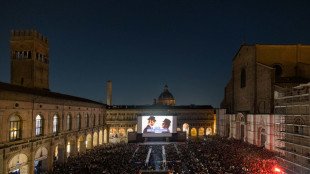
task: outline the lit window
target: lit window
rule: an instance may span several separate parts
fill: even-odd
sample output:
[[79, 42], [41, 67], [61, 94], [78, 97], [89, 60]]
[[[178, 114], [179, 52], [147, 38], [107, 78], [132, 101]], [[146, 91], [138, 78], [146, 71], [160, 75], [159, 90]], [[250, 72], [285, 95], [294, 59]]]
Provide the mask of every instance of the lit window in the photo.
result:
[[69, 115], [67, 115], [67, 130], [71, 130], [71, 116]]
[[58, 131], [58, 117], [56, 114], [53, 118], [53, 133], [57, 133]]
[[39, 136], [43, 134], [43, 124], [42, 117], [39, 115], [37, 115], [36, 120], [36, 136]]
[[20, 138], [21, 130], [21, 121], [19, 117], [15, 115], [16, 116], [12, 116], [10, 119], [10, 123], [9, 136], [10, 141], [14, 141], [20, 139], [21, 137]]
[[80, 129], [81, 127], [80, 115], [78, 113], [77, 118], [77, 129]]

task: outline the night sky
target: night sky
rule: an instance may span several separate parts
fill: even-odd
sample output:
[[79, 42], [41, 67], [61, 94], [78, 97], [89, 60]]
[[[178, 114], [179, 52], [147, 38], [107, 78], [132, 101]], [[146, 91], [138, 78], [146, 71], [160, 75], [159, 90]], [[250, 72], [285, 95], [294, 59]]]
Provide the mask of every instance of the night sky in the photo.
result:
[[50, 87], [51, 91], [82, 97], [106, 103], [106, 82], [110, 79], [113, 83], [112, 104], [133, 105], [152, 104], [154, 98], [158, 98], [165, 84], [169, 85], [169, 90], [174, 96], [176, 100], [176, 105], [186, 105], [190, 104], [219, 106], [224, 96], [224, 88], [231, 76], [232, 64], [232, 59], [244, 41], [248, 44], [310, 44], [310, 4], [306, 1], [256, 1], [256, 3], [245, 0], [240, 1], [202, 0], [174, 0], [131, 0], [81, 1], [29, 1], [0, 1], [0, 81], [10, 83], [10, 55], [9, 35], [11, 29], [34, 29], [48, 37], [50, 42]]

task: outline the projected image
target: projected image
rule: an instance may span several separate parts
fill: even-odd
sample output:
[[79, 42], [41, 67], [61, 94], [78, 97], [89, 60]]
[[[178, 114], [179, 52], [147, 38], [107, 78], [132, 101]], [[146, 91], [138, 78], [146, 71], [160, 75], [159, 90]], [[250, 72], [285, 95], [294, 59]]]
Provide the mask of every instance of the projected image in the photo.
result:
[[142, 131], [140, 132], [145, 133], [172, 133], [173, 129], [173, 116], [142, 116], [142, 127], [141, 125]]

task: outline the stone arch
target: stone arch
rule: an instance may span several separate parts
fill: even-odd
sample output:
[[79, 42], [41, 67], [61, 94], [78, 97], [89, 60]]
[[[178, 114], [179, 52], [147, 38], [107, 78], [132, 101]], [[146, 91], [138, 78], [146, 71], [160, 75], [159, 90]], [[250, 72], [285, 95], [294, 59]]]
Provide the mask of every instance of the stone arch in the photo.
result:
[[101, 129], [99, 132], [99, 145], [102, 145], [103, 143], [103, 131]]
[[294, 124], [299, 125], [304, 125], [305, 123], [305, 121], [300, 117], [295, 117], [294, 120]]
[[204, 128], [202, 127], [200, 127], [198, 133], [199, 136], [203, 136], [204, 134]]
[[37, 149], [35, 155], [35, 161], [39, 161], [43, 159], [46, 159], [48, 156], [48, 151], [45, 147], [41, 147]]
[[42, 147], [38, 148], [35, 154], [35, 161], [34, 159], [35, 165], [35, 171], [38, 173], [42, 173], [48, 171], [48, 151], [45, 147]]
[[74, 155], [75, 151], [75, 144], [74, 140], [69, 140], [66, 145], [66, 149], [67, 157]]
[[128, 136], [128, 132], [133, 132], [135, 131], [131, 128], [128, 128], [127, 130], [127, 134]]
[[297, 134], [303, 134], [304, 132], [303, 128], [305, 128], [301, 125], [305, 125], [305, 121], [300, 117], [298, 116], [299, 117], [295, 117], [294, 120], [294, 133]]
[[189, 133], [189, 124], [188, 123], [184, 123], [183, 126], [183, 132], [186, 132], [186, 137], [188, 137]]
[[83, 136], [80, 136], [78, 139], [78, 147], [77, 145], [78, 149], [78, 152], [81, 153], [85, 152], [86, 148], [86, 145], [85, 140]]
[[212, 128], [208, 127], [206, 130], [206, 135], [212, 135]]
[[116, 128], [110, 128], [110, 136], [111, 138], [116, 137], [117, 137], [117, 132]]
[[122, 138], [126, 136], [126, 133], [124, 128], [120, 128], [119, 131], [119, 137]]
[[22, 153], [18, 154], [17, 154], [11, 158], [8, 162], [8, 167], [9, 173], [17, 171], [16, 172], [20, 171], [18, 172], [21, 174], [28, 174], [29, 172], [28, 162], [28, 158], [27, 155], [26, 155]]
[[93, 135], [93, 147], [97, 146], [98, 144], [98, 136], [97, 132], [94, 132]]
[[245, 121], [245, 117], [242, 113], [238, 113], [236, 117], [236, 121], [244, 122]]
[[104, 143], [107, 143], [108, 141], [108, 136], [107, 129], [104, 129]]
[[86, 138], [86, 149], [91, 149], [92, 147], [92, 135], [90, 134], [88, 134]]
[[197, 132], [196, 128], [191, 128], [191, 136], [197, 136]]

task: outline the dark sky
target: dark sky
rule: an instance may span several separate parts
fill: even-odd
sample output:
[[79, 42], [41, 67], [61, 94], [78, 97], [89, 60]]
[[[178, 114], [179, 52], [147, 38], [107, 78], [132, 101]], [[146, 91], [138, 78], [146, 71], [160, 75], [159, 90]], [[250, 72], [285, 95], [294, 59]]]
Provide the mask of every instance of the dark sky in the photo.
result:
[[127, 105], [140, 104], [152, 104], [153, 98], [157, 98], [162, 91], [165, 84], [169, 85], [169, 90], [175, 97], [177, 105], [195, 104], [199, 105], [208, 104], [218, 107], [224, 95], [224, 88], [231, 75], [232, 60], [244, 40], [249, 44], [310, 44], [310, 4], [306, 1], [251, 1], [191, 0], [131, 0], [79, 1], [75, 0], [51, 1], [29, 1], [12, 0], [0, 2], [0, 81], [10, 83], [9, 34], [11, 29], [35, 29], [50, 39], [50, 87], [52, 91], [86, 98], [106, 103], [106, 82], [111, 79], [113, 83], [113, 104], [123, 104]]

